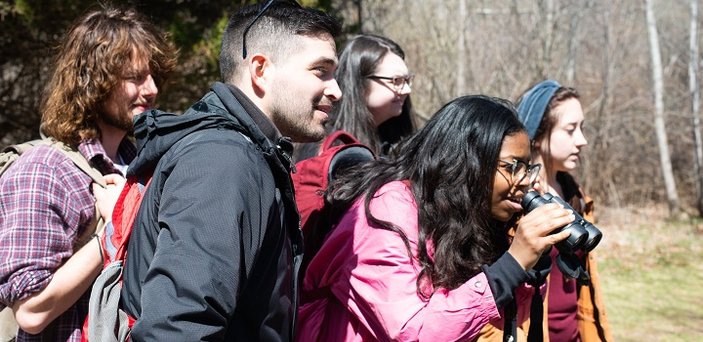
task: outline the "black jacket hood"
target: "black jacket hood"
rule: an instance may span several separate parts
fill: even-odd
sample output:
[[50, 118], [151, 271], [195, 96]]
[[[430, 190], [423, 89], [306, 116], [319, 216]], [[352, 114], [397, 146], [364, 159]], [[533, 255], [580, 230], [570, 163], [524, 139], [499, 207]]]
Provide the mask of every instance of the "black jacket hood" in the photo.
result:
[[137, 155], [130, 165], [127, 176], [138, 174], [154, 167], [164, 153], [169, 150], [171, 146], [190, 133], [204, 129], [221, 126], [230, 127], [235, 126], [232, 120], [219, 115], [189, 110], [182, 115], [168, 113], [157, 110], [150, 110], [135, 117], [135, 137], [137, 141]]
[[[235, 130], [243, 132], [265, 151], [271, 151], [277, 147], [285, 151], [287, 155], [291, 154], [293, 146], [287, 138], [282, 138], [277, 131], [273, 132], [268, 129], [265, 135], [251, 116], [237, 114], [256, 111], [259, 118], [264, 116], [239, 90], [232, 86], [217, 82], [211, 88], [212, 99], [226, 109], [217, 108], [213, 110], [205, 100], [208, 96], [197, 102], [182, 115], [164, 112], [159, 110], [150, 110], [139, 115], [134, 119], [135, 135], [137, 146], [137, 155], [130, 165], [126, 176], [131, 176], [154, 168], [159, 159], [178, 141], [192, 132], [216, 127]], [[242, 106], [248, 107], [246, 111]], [[234, 99], [240, 97], [239, 101]], [[273, 145], [274, 140], [277, 146]]]

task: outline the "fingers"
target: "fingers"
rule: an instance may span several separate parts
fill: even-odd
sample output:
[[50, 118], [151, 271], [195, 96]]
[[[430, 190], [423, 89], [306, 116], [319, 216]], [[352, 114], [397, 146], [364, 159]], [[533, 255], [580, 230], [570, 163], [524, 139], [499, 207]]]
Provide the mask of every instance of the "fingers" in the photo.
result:
[[570, 235], [568, 231], [551, 234], [551, 233], [575, 220], [574, 214], [557, 203], [550, 203], [541, 206], [530, 212], [521, 219], [518, 225], [515, 236], [509, 250], [511, 254], [526, 270], [532, 268], [543, 252], [552, 245], [567, 238]]
[[103, 176], [103, 177], [107, 184], [123, 185], [126, 181], [126, 180], [122, 175], [116, 174], [108, 174]]
[[570, 236], [571, 232], [570, 230], [566, 230], [558, 233], [548, 235], [547, 237], [549, 240], [549, 245], [553, 245], [561, 241], [566, 239]]
[[529, 227], [525, 233], [532, 235], [545, 236], [554, 230], [567, 224], [575, 220], [575, 217], [571, 210], [564, 209], [562, 206], [556, 203], [550, 203], [539, 207], [524, 216], [520, 222], [519, 227]]
[[126, 182], [126, 180], [121, 175], [115, 174], [109, 174], [104, 176], [107, 186], [104, 188], [97, 184], [93, 184], [93, 193], [96, 201], [96, 205], [101, 215], [106, 222], [111, 219], [113, 208]]

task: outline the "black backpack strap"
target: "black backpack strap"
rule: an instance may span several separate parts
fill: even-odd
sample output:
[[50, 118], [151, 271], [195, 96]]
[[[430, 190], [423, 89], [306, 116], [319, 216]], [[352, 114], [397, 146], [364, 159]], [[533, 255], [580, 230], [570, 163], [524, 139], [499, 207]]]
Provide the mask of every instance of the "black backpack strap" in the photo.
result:
[[543, 341], [544, 334], [543, 327], [544, 304], [540, 288], [546, 281], [548, 275], [551, 269], [552, 263], [550, 253], [550, 248], [544, 252], [534, 267], [527, 272], [529, 277], [528, 284], [534, 287], [534, 292], [531, 303], [530, 316], [530, 324], [527, 339], [528, 342], [539, 342]]

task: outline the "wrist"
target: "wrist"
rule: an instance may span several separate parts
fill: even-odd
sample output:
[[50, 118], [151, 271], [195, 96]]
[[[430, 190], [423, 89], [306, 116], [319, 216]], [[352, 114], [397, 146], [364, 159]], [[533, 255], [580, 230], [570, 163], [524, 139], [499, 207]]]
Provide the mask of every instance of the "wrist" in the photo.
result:
[[512, 248], [513, 246], [512, 244], [510, 247], [507, 252], [521, 268], [525, 271], [531, 269], [534, 264], [525, 259], [529, 259], [529, 257], [525, 255], [523, 255], [522, 251], [516, 248]]
[[91, 241], [93, 241], [93, 240], [97, 243], [98, 249], [98, 254], [99, 252], [101, 262], [100, 263], [102, 266], [104, 263], [104, 256], [103, 249], [101, 241], [100, 235], [96, 234], [93, 234], [92, 237]]

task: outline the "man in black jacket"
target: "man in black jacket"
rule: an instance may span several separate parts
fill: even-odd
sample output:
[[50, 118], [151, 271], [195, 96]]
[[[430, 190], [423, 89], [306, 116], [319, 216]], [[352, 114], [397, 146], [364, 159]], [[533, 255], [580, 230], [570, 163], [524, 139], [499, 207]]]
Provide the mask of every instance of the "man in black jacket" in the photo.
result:
[[139, 152], [127, 175], [154, 174], [146, 192], [136, 220], [127, 255], [121, 301], [122, 308], [137, 320], [130, 335], [133, 341], [187, 341], [208, 340], [281, 341], [293, 339], [298, 287], [298, 271], [302, 255], [302, 238], [290, 180], [292, 141], [309, 142], [321, 139], [325, 133], [323, 125], [334, 102], [342, 96], [333, 75], [337, 62], [334, 38], [339, 32], [339, 23], [320, 11], [300, 8], [295, 2], [269, 1], [264, 4], [247, 7], [232, 16], [224, 33], [220, 61], [223, 83], [215, 83], [209, 92], [181, 116], [150, 110], [134, 120]]

